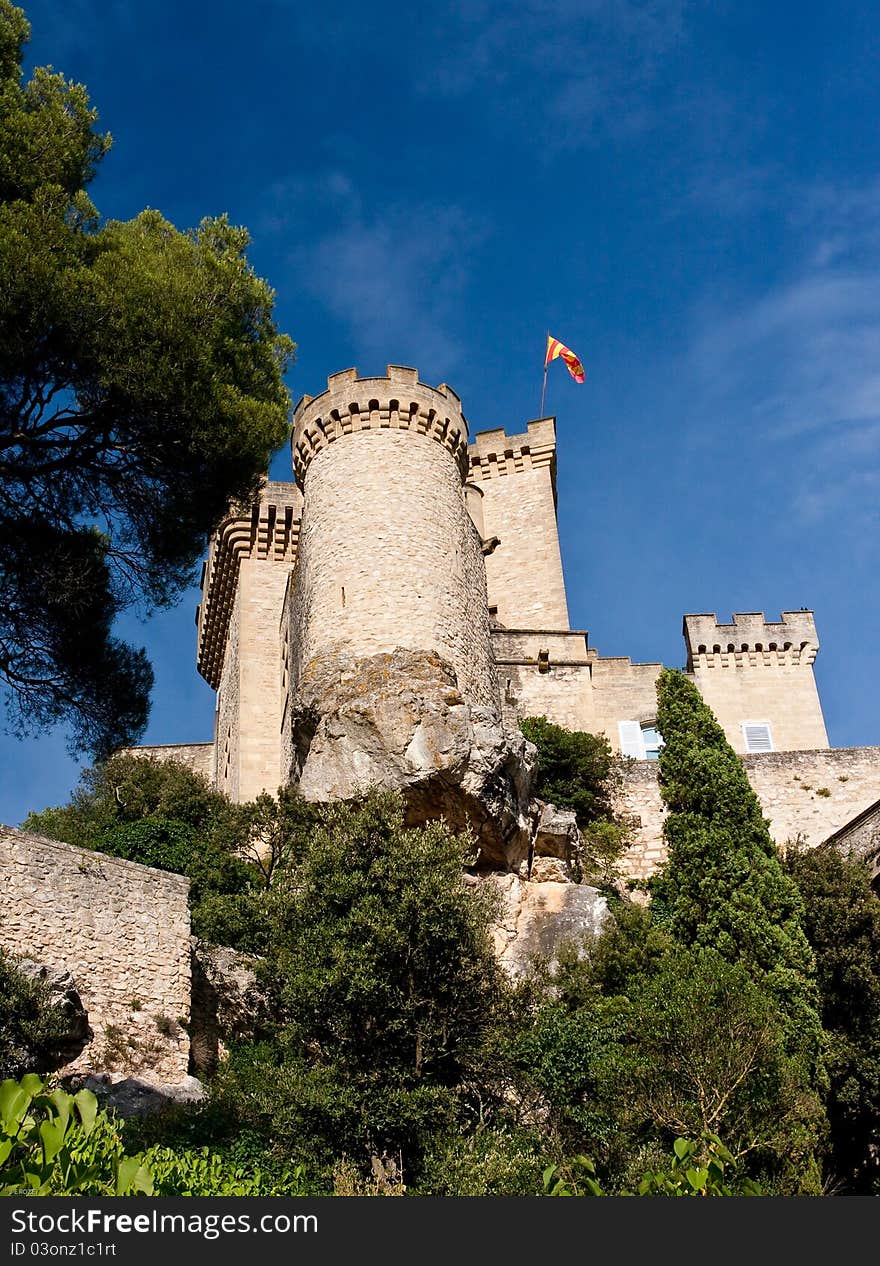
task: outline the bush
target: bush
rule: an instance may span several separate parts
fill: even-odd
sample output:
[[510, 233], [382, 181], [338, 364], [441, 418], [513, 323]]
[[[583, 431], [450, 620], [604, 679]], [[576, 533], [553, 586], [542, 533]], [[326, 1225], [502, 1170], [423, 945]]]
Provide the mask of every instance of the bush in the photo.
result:
[[15, 1078], [26, 1072], [50, 1071], [55, 1065], [55, 1049], [66, 1037], [66, 1024], [61, 1012], [53, 1003], [50, 991], [42, 982], [25, 977], [17, 968], [14, 960], [0, 948], [0, 998], [4, 999], [0, 1018], [0, 1078]]

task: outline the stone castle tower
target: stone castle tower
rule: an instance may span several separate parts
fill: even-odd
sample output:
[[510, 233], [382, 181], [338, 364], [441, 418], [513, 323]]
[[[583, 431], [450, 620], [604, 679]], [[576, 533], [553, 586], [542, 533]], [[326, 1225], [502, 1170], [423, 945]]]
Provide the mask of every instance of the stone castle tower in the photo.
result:
[[[633, 827], [630, 873], [645, 875], [662, 860], [662, 807], [657, 786], [656, 679], [663, 665], [598, 654], [585, 631], [570, 629], [556, 518], [556, 432], [552, 416], [529, 422], [522, 433], [482, 430], [471, 441], [460, 399], [450, 387], [424, 385], [415, 369], [389, 365], [386, 376], [360, 378], [354, 368], [332, 375], [322, 395], [302, 398], [295, 409], [292, 443], [296, 483], [266, 482], [257, 504], [224, 520], [211, 540], [197, 616], [199, 671], [218, 692], [214, 743], [140, 750], [187, 759], [237, 802], [292, 783], [311, 799], [346, 798], [368, 783], [402, 790], [413, 822], [440, 815], [477, 831], [486, 862], [514, 867], [527, 854], [534, 827], [531, 757], [516, 725], [523, 716], [542, 715], [568, 728], [603, 734], [624, 760], [621, 805]], [[812, 612], [799, 609], [771, 623], [760, 613], [736, 614], [728, 625], [709, 613], [684, 616], [687, 669], [744, 761], [780, 844], [796, 833], [818, 844], [880, 799], [880, 748], [830, 749], [812, 670], [819, 644]]]

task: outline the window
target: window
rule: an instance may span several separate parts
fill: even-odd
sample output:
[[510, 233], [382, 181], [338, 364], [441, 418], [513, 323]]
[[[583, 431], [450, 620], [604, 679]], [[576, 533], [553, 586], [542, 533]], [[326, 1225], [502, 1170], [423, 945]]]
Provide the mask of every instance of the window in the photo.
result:
[[619, 730], [621, 754], [640, 760], [657, 760], [663, 741], [654, 722], [620, 721]]
[[765, 753], [774, 751], [770, 722], [747, 721], [742, 723], [742, 728], [746, 753]]

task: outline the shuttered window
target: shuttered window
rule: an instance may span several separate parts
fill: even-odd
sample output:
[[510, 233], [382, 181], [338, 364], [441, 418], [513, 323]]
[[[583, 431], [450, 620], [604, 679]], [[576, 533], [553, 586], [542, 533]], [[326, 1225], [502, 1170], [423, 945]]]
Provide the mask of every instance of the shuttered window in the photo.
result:
[[744, 737], [745, 750], [749, 753], [765, 753], [774, 751], [770, 724], [766, 722], [753, 722], [749, 721], [741, 723]]
[[621, 755], [631, 757], [640, 760], [645, 760], [645, 750], [642, 735], [641, 724], [637, 721], [620, 721], [619, 726], [619, 732]]

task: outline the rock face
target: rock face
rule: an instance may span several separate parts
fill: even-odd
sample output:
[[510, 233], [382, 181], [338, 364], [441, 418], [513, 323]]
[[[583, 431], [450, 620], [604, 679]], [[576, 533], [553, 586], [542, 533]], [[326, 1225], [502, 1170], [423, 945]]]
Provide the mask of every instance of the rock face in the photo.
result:
[[253, 1037], [255, 1024], [261, 1005], [261, 996], [257, 987], [253, 960], [248, 956], [230, 948], [211, 945], [197, 938], [192, 938], [192, 991], [190, 1032], [190, 1065], [195, 1074], [211, 1074], [230, 1040]]
[[112, 1109], [122, 1117], [148, 1116], [174, 1105], [192, 1105], [201, 1102], [205, 1096], [205, 1089], [201, 1082], [193, 1076], [186, 1076], [181, 1082], [167, 1083], [147, 1073], [134, 1077], [124, 1077], [107, 1074], [92, 1074], [82, 1079], [82, 1085], [96, 1095], [104, 1107]]
[[15, 964], [22, 975], [47, 986], [50, 992], [51, 1004], [62, 1020], [62, 1032], [54, 1048], [44, 1053], [45, 1065], [42, 1071], [58, 1069], [77, 1058], [94, 1036], [89, 1024], [87, 1013], [70, 972], [63, 968], [50, 967], [24, 958]]
[[454, 829], [471, 827], [480, 843], [480, 864], [514, 868], [527, 857], [531, 841], [533, 812], [529, 798], [534, 778], [535, 750], [520, 734], [506, 731], [495, 712], [466, 701], [459, 690], [453, 668], [437, 653], [401, 649], [359, 658], [337, 654], [312, 660], [300, 680], [297, 701], [292, 717], [293, 753], [292, 779], [308, 801], [351, 799], [370, 785], [402, 792], [409, 819], [414, 825], [442, 815]]
[[513, 977], [524, 975], [535, 955], [552, 957], [564, 943], [571, 942], [580, 945], [599, 934], [610, 916], [605, 898], [593, 887], [557, 880], [526, 880], [515, 874], [489, 876], [485, 882], [492, 882], [499, 891], [502, 903], [500, 917], [493, 930], [496, 955]]

